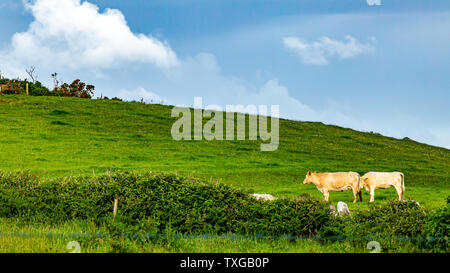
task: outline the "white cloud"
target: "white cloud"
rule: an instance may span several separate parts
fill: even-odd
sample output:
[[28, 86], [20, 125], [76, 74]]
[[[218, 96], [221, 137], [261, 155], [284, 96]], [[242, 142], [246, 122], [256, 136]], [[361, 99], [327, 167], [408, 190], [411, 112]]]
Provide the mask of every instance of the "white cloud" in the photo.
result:
[[366, 0], [367, 4], [370, 6], [377, 5], [377, 6], [381, 5], [381, 0]]
[[226, 105], [281, 105], [280, 111], [282, 116], [286, 118], [309, 120], [315, 117], [314, 111], [291, 96], [285, 86], [279, 84], [278, 79], [274, 78], [270, 79], [260, 86], [255, 86], [248, 83], [237, 77], [225, 75], [217, 63], [214, 55], [206, 53], [201, 53], [197, 55], [180, 61], [180, 65], [160, 72], [161, 74], [148, 73], [151, 74], [146, 87], [149, 90], [158, 90], [158, 93], [165, 95], [170, 104], [193, 106], [194, 101], [194, 97], [202, 97], [204, 106], [212, 104], [219, 105], [225, 110]]
[[[337, 57], [344, 59], [352, 58], [358, 55], [363, 54], [371, 53], [375, 50], [372, 44], [364, 44], [348, 34], [343, 41], [334, 40], [326, 36], [321, 38], [317, 41], [310, 43], [307, 42], [301, 38], [297, 37], [287, 37], [283, 38], [283, 43], [285, 47], [292, 52], [300, 56], [301, 59], [304, 64], [321, 65], [327, 65], [330, 58]], [[369, 40], [373, 42], [373, 38]]]
[[360, 121], [354, 119], [347, 115], [343, 114], [337, 110], [317, 110], [302, 102], [291, 95], [287, 87], [279, 83], [278, 78], [272, 78], [257, 86], [248, 83], [243, 80], [233, 76], [224, 75], [214, 55], [206, 53], [201, 53], [197, 55], [181, 61], [179, 66], [159, 72], [163, 74], [154, 74], [148, 80], [148, 90], [158, 90], [158, 93], [165, 94], [170, 104], [179, 105], [193, 106], [194, 101], [194, 97], [202, 97], [204, 107], [211, 104], [218, 105], [225, 109], [227, 105], [280, 105], [280, 116], [284, 118], [307, 121], [320, 121], [348, 126], [362, 125]]
[[102, 14], [98, 7], [86, 1], [81, 3], [80, 0], [36, 0], [34, 1], [24, 1], [24, 5], [34, 18], [27, 31], [14, 34], [9, 49], [0, 52], [0, 61], [8, 66], [12, 74], [31, 64], [39, 64], [39, 66], [72, 68], [77, 69], [83, 68], [96, 69], [110, 68], [122, 66], [130, 62], [148, 63], [161, 67], [168, 67], [177, 65], [178, 59], [168, 44], [148, 35], [132, 33], [121, 11], [113, 9], [106, 9]]
[[138, 87], [137, 89], [129, 91], [127, 90], [121, 90], [120, 93], [120, 97], [126, 100], [131, 101], [141, 101], [141, 99], [148, 103], [163, 103], [167, 102], [164, 100], [158, 95], [152, 92], [148, 91], [144, 88], [142, 87]]

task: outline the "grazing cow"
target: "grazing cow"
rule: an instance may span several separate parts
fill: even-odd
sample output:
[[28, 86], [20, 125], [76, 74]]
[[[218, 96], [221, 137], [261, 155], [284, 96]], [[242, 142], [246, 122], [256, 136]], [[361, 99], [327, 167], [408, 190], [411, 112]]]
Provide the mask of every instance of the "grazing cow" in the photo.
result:
[[339, 191], [352, 190], [354, 195], [354, 199], [353, 203], [356, 203], [358, 194], [361, 202], [362, 200], [361, 188], [360, 181], [360, 175], [355, 172], [348, 172], [326, 173], [318, 173], [309, 171], [304, 179], [303, 184], [308, 184], [312, 183], [315, 184], [318, 190], [323, 193], [325, 202], [329, 201], [328, 200], [330, 190], [331, 191]]
[[385, 189], [393, 186], [396, 190], [399, 197], [399, 201], [405, 200], [404, 194], [405, 192], [404, 178], [404, 174], [400, 172], [369, 172], [361, 177], [361, 186], [365, 188], [366, 190], [370, 192], [370, 202], [374, 202], [375, 189]]

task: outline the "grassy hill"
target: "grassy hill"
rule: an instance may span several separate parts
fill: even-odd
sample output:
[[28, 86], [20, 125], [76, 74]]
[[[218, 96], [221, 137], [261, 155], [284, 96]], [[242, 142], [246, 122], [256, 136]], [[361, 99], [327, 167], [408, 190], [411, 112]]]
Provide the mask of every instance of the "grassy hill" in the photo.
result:
[[[30, 170], [43, 177], [57, 177], [65, 175], [100, 174], [109, 169], [168, 172], [221, 181], [234, 187], [255, 192], [290, 197], [306, 192], [321, 198], [321, 193], [312, 185], [302, 185], [306, 171], [328, 172], [353, 170], [362, 174], [368, 171], [401, 171], [405, 173], [406, 199], [414, 199], [429, 208], [443, 206], [450, 193], [449, 181], [450, 173], [450, 150], [414, 142], [408, 139], [402, 140], [387, 137], [374, 133], [366, 133], [320, 123], [280, 120], [280, 148], [273, 152], [260, 152], [260, 141], [173, 141], [170, 132], [171, 126], [176, 119], [171, 117], [171, 106], [149, 105], [107, 100], [92, 100], [73, 98], [47, 97], [29, 97], [18, 95], [0, 96], [0, 170], [7, 171]], [[381, 202], [396, 198], [395, 189], [376, 190], [376, 201]], [[330, 193], [330, 201], [334, 203], [341, 200], [350, 203], [353, 199], [352, 193], [348, 191], [341, 193]], [[364, 203], [358, 203], [351, 207], [366, 207], [369, 199], [369, 192], [363, 192]]]

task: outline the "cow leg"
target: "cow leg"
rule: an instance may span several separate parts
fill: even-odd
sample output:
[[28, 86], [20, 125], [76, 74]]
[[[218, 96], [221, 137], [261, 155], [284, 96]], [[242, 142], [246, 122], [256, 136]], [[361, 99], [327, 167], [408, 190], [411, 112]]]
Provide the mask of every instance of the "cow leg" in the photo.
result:
[[395, 187], [396, 190], [399, 197], [399, 201], [402, 201], [402, 191], [401, 186], [399, 187]]
[[370, 191], [370, 202], [374, 202], [375, 189], [373, 188], [371, 188]]
[[326, 190], [323, 191], [324, 197], [325, 202], [328, 202], [329, 196], [329, 192]]
[[353, 188], [354, 199], [353, 203], [356, 203], [357, 202], [357, 198], [358, 190], [354, 189]]

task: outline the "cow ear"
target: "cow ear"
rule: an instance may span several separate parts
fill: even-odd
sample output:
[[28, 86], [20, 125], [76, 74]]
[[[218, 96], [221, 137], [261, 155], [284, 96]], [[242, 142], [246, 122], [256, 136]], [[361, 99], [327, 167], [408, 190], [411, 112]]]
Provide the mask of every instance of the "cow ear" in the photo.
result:
[[316, 171], [314, 171], [314, 174], [316, 174]]
[[308, 171], [307, 175], [311, 175], [311, 171]]

